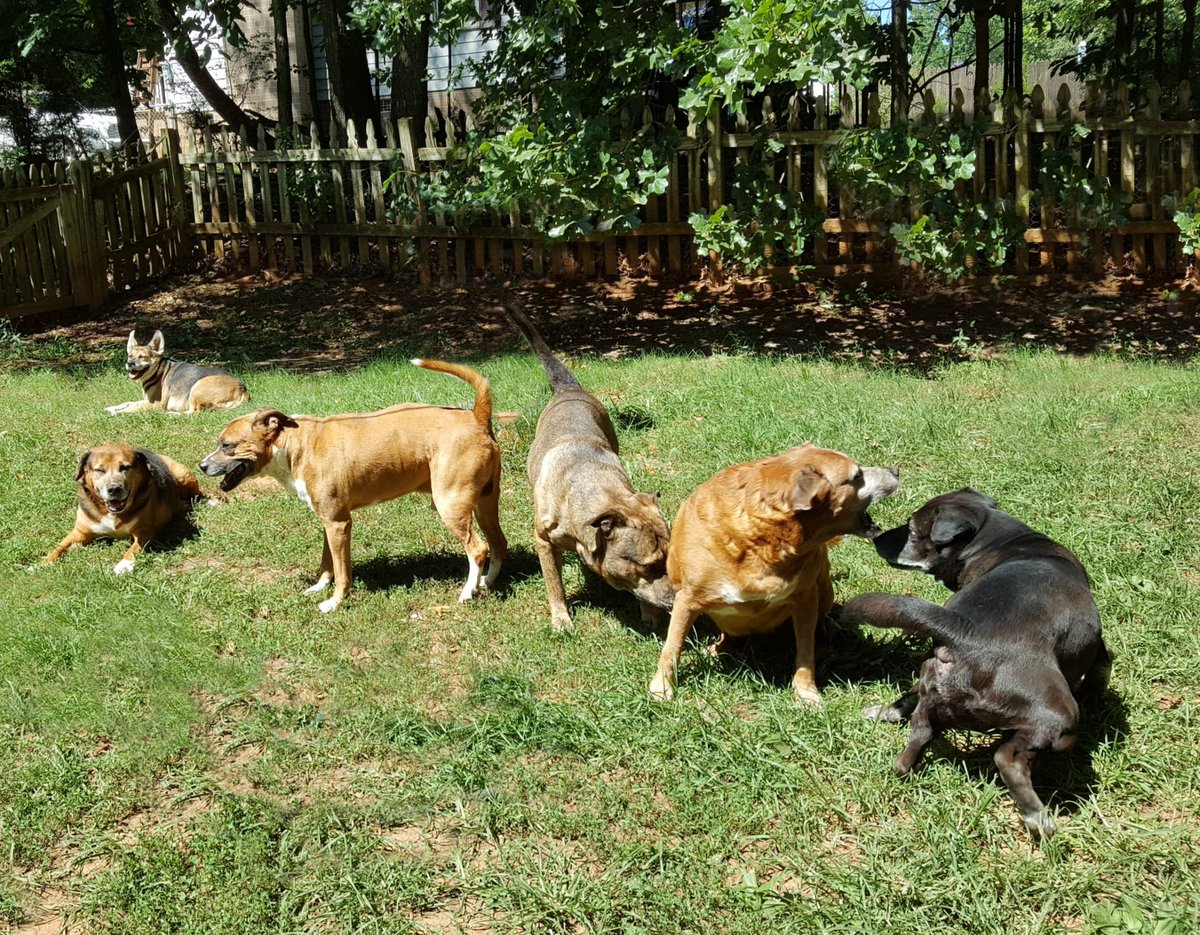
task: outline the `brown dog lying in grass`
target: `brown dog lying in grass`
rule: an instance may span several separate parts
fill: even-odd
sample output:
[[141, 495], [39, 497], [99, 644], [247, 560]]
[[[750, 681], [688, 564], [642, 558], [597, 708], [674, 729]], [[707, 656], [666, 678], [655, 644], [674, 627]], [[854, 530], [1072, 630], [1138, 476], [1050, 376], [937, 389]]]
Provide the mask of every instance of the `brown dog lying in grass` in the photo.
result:
[[100, 538], [133, 540], [122, 558], [114, 567], [114, 574], [124, 574], [133, 570], [136, 557], [157, 533], [202, 495], [197, 480], [189, 469], [167, 457], [133, 446], [108, 444], [92, 448], [81, 457], [76, 473], [77, 509], [74, 528], [45, 558], [45, 563], [54, 563], [68, 550]]

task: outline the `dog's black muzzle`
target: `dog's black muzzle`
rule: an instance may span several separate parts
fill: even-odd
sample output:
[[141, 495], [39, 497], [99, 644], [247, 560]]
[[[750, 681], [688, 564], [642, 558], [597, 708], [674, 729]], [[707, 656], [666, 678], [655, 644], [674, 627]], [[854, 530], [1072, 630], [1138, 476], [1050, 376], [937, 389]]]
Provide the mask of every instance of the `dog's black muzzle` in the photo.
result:
[[897, 565], [897, 561], [908, 540], [908, 528], [907, 524], [874, 535], [873, 542], [878, 555], [890, 564], [896, 567], [903, 567]]
[[214, 456], [210, 455], [199, 462], [199, 466], [206, 475], [211, 477], [222, 476], [220, 487], [222, 491], [228, 492], [232, 490], [253, 472], [254, 466], [253, 462], [245, 459], [218, 459]]

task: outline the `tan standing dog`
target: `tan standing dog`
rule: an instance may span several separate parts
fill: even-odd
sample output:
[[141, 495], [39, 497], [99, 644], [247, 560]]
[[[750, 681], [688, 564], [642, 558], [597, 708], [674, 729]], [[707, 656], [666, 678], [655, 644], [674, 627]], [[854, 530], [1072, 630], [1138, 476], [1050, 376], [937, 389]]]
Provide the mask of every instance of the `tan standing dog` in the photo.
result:
[[553, 397], [540, 416], [526, 466], [533, 490], [535, 519], [535, 542], [547, 590], [553, 630], [563, 630], [571, 625], [562, 578], [563, 554], [568, 551], [576, 552], [584, 564], [614, 588], [632, 593], [638, 598], [644, 619], [654, 618], [654, 608], [670, 609], [674, 595], [666, 571], [668, 529], [659, 509], [657, 494], [635, 493], [618, 455], [618, 444], [613, 425], [603, 405], [585, 389], [553, 353], [520, 308], [511, 304], [504, 309], [532, 346], [552, 386]]
[[[441, 520], [462, 544], [469, 562], [469, 575], [458, 600], [470, 600], [479, 588], [481, 567], [488, 562], [484, 588], [494, 584], [508, 547], [498, 519], [500, 452], [491, 427], [492, 401], [488, 380], [470, 367], [433, 360], [412, 360], [413, 365], [450, 374], [470, 384], [476, 392], [473, 410], [417, 404], [402, 404], [371, 413], [338, 415], [322, 418], [288, 415], [266, 407], [230, 422], [220, 434], [218, 448], [199, 463], [208, 476], [223, 476], [221, 490], [230, 491], [247, 477], [263, 472], [294, 492], [320, 519], [325, 535], [318, 580], [306, 593], [317, 593], [334, 583], [334, 594], [319, 604], [321, 612], [334, 611], [348, 595], [351, 579], [351, 512], [414, 492], [430, 493]], [[476, 534], [471, 517], [479, 521], [485, 541]]]
[[649, 692], [654, 699], [670, 700], [674, 695], [675, 673], [684, 641], [698, 614], [707, 614], [722, 632], [717, 651], [727, 638], [769, 632], [791, 616], [795, 630], [796, 658], [792, 686], [798, 701], [819, 705], [822, 701], [814, 680], [814, 648], [816, 623], [834, 604], [827, 545], [844, 534], [869, 538], [878, 531], [867, 513], [869, 506], [898, 489], [898, 469], [860, 466], [846, 455], [807, 444], [774, 456], [724, 469], [696, 489], [681, 506], [674, 523], [668, 569], [676, 594], [668, 633]]
[[141, 384], [145, 396], [142, 400], [105, 407], [108, 413], [134, 412], [149, 409], [165, 409], [169, 414], [193, 413], [207, 407], [223, 409], [233, 408], [247, 401], [249, 397], [244, 384], [232, 374], [218, 368], [188, 364], [165, 356], [165, 341], [161, 331], [156, 331], [147, 345], [138, 345], [134, 330], [128, 336], [126, 370], [131, 379]]
[[77, 493], [77, 510], [74, 528], [45, 558], [45, 563], [54, 563], [69, 549], [101, 538], [134, 540], [114, 568], [114, 574], [124, 574], [133, 570], [136, 557], [153, 537], [176, 516], [185, 511], [201, 493], [197, 480], [190, 470], [169, 458], [147, 450], [124, 445], [102, 445], [89, 450], [80, 459], [76, 475]]

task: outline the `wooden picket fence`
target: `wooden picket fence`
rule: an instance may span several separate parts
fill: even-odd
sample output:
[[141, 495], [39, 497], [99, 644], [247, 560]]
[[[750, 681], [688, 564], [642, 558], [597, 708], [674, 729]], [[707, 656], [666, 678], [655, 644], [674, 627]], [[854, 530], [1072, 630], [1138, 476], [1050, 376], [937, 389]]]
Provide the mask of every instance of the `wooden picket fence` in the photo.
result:
[[[826, 98], [795, 95], [778, 107], [767, 97], [756, 114], [778, 145], [768, 148], [745, 114], [731, 120], [716, 114], [703, 123], [670, 109], [656, 122], [650, 112], [625, 116], [626, 133], [674, 127], [682, 136], [670, 164], [667, 193], [649, 197], [637, 229], [552, 240], [543, 235], [528, 211], [518, 208], [470, 223], [423, 205], [417, 181], [451, 160], [466, 117], [415, 127], [405, 120], [384, 122], [382, 146], [356, 144], [356, 128], [322, 148], [315, 124], [301, 148], [270, 149], [265, 140], [205, 131], [179, 157], [190, 178], [194, 230], [208, 254], [244, 266], [310, 273], [320, 269], [392, 269], [412, 263], [424, 281], [464, 283], [482, 277], [615, 276], [634, 270], [657, 274], [693, 275], [707, 258], [697, 256], [688, 214], [714, 211], [729, 201], [732, 166], [752, 160], [771, 160], [773, 174], [824, 218], [819, 234], [796, 261], [820, 275], [897, 270], [902, 262], [883, 234], [893, 221], [918, 219], [911, 206], [898, 204], [889, 218], [863, 217], [853, 192], [839, 190], [829, 171], [829, 149], [855, 125], [880, 126], [879, 101], [874, 95], [858, 103], [848, 93], [832, 111]], [[965, 101], [960, 89], [944, 109], [929, 95], [916, 103], [912, 124], [975, 122], [979, 129], [976, 176], [971, 190], [959, 185], [958, 198], [990, 201], [1012, 195], [1025, 228], [1026, 245], [1011, 261], [1014, 273], [1101, 271], [1107, 266], [1177, 272], [1194, 260], [1179, 251], [1176, 225], [1164, 214], [1163, 195], [1187, 195], [1196, 185], [1197, 122], [1186, 82], [1176, 93], [1173, 113], [1163, 113], [1159, 89], [1151, 87], [1142, 106], [1134, 108], [1125, 90], [1108, 95], [1094, 82], [1080, 101], [1064, 84], [1052, 102], [1037, 85], [1026, 99]], [[1115, 231], [1091, 230], [1046, 191], [1035, 209], [1029, 207], [1042, 151], [1074, 124], [1089, 131], [1085, 144], [1071, 149], [1074, 160], [1128, 198], [1128, 221]], [[375, 127], [366, 127], [365, 139], [375, 140]]]
[[[468, 222], [422, 203], [420, 182], [452, 159], [467, 117], [415, 127], [407, 120], [386, 120], [379, 138], [369, 125], [361, 146], [354, 126], [322, 145], [316, 125], [286, 149], [230, 132], [205, 131], [182, 139], [168, 130], [157, 147], [0, 177], [0, 312], [9, 316], [81, 305], [98, 308], [110, 294], [160, 274], [180, 260], [212, 259], [233, 268], [310, 274], [325, 270], [396, 271], [413, 266], [424, 282], [463, 283], [486, 277], [616, 276], [636, 271], [657, 275], [693, 276], [709, 258], [697, 255], [689, 214], [714, 212], [731, 199], [731, 178], [738, 163], [760, 162], [824, 220], [803, 255], [787, 261], [816, 275], [895, 272], [903, 263], [885, 235], [890, 223], [917, 221], [919, 208], [900, 201], [886, 217], [868, 216], [853, 192], [839, 189], [829, 170], [830, 149], [855, 126], [880, 126], [880, 101], [875, 95], [831, 101], [797, 93], [779, 104], [766, 97], [751, 116], [695, 118], [669, 109], [656, 120], [650, 111], [624, 117], [625, 134], [678, 132], [665, 194], [649, 197], [636, 229], [551, 240], [521, 207]], [[1164, 110], [1155, 86], [1136, 107], [1123, 89], [1111, 94], [1091, 83], [1080, 100], [1065, 84], [1051, 101], [1037, 85], [1026, 99], [965, 101], [960, 89], [943, 108], [930, 94], [915, 103], [911, 125], [973, 123], [978, 130], [975, 183], [959, 184], [955, 197], [983, 202], [1012, 195], [1024, 226], [1026, 247], [1011, 259], [1011, 273], [1099, 272], [1108, 267], [1178, 272], [1200, 258], [1184, 255], [1162, 197], [1185, 195], [1197, 186], [1196, 151], [1200, 128], [1186, 82]], [[1128, 221], [1115, 231], [1091, 229], [1048, 191], [1031, 203], [1043, 152], [1074, 126], [1089, 131], [1065, 151], [1094, 178], [1105, 179], [1128, 200]]]
[[88, 160], [32, 166], [20, 172], [10, 170], [0, 177], [0, 314], [11, 317], [82, 307], [97, 310], [104, 307], [110, 295], [162, 274], [190, 254], [190, 218], [182, 210], [182, 178], [178, 166], [179, 134], [169, 130], [162, 138], [157, 155], [143, 144], [121, 153], [99, 154]]

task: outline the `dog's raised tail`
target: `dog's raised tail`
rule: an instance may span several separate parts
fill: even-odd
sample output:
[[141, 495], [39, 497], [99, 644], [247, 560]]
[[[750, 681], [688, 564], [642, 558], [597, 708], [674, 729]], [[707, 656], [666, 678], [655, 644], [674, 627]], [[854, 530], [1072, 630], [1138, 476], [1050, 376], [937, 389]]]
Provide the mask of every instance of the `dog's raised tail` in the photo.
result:
[[524, 313], [519, 304], [511, 300], [502, 306], [506, 315], [527, 340], [541, 364], [555, 393], [581, 389], [581, 385], [570, 371], [552, 351], [532, 323]]
[[474, 412], [476, 422], [488, 435], [492, 434], [492, 396], [489, 381], [479, 372], [465, 365], [436, 360], [413, 358], [410, 363], [423, 369], [446, 373], [456, 377], [471, 385], [475, 391]]

